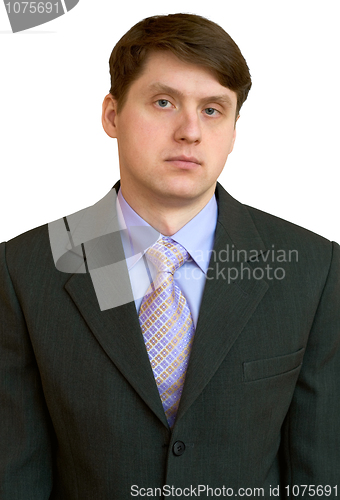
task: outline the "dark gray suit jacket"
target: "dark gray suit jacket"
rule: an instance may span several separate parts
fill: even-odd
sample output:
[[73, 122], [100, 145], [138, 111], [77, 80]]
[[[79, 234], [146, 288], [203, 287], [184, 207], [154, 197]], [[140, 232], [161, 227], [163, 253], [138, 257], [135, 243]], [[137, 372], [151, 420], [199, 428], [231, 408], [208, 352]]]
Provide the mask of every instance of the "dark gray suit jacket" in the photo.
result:
[[[288, 498], [286, 486], [301, 485], [331, 486], [330, 498], [336, 498], [336, 484], [340, 492], [340, 246], [286, 221], [238, 203], [218, 184], [216, 192], [219, 210], [215, 241], [182, 398], [173, 433], [169, 430], [145, 348], [133, 301], [101, 312], [89, 273], [69, 274], [57, 270], [52, 257], [47, 226], [42, 226], [0, 245], [1, 376], [0, 381], [0, 500], [104, 500], [141, 498], [148, 488], [163, 488], [164, 498], [173, 485], [172, 497], [187, 499], [190, 487], [203, 498], [214, 495], [203, 491], [203, 486], [242, 495], [240, 488], [264, 488], [251, 494], [247, 489], [247, 498], [273, 498], [269, 488], [280, 486], [279, 499]], [[309, 498], [301, 493], [294, 498]]]

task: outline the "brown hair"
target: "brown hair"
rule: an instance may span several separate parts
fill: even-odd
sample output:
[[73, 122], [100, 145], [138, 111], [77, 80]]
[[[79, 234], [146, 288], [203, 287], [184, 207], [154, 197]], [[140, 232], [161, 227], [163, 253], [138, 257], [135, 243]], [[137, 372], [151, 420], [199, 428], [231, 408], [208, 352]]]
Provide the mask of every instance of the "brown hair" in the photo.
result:
[[151, 51], [160, 50], [169, 50], [182, 61], [203, 66], [213, 72], [220, 84], [235, 92], [237, 96], [237, 103], [236, 116], [247, 97], [251, 84], [251, 78], [247, 64], [238, 47], [229, 35], [217, 24], [199, 15], [177, 13], [168, 15], [150, 17], [141, 21], [134, 26], [121, 38], [112, 51], [109, 62], [111, 78], [111, 87], [110, 92], [118, 102], [118, 112], [123, 108], [130, 86], [140, 75], [143, 71], [147, 56]]

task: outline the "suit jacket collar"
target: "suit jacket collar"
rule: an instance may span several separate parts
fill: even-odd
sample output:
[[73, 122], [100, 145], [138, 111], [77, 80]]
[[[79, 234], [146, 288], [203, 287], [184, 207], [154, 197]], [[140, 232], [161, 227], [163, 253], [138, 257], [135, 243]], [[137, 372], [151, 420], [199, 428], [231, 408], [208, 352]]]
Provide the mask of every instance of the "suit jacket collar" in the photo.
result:
[[250, 215], [247, 207], [236, 200], [217, 182], [216, 193], [219, 209], [218, 222], [223, 228], [225, 232], [236, 249], [246, 251], [247, 253], [247, 261], [254, 253], [255, 250], [259, 253], [266, 251], [265, 246]]
[[[208, 276], [203, 297], [183, 392], [176, 422], [178, 422], [210, 381], [261, 300], [268, 287], [267, 283], [262, 280], [247, 280], [241, 278], [241, 266], [250, 266], [247, 262], [252, 251], [264, 251], [265, 247], [246, 207], [230, 196], [221, 185], [217, 183], [216, 193], [219, 209], [214, 248], [210, 262]], [[89, 274], [76, 273], [71, 276], [65, 287], [97, 340], [115, 365], [148, 406], [167, 428], [167, 423], [142, 336], [135, 307], [133, 300], [116, 307], [100, 310], [93, 283]], [[119, 293], [120, 282], [129, 282], [127, 267], [124, 260], [115, 279], [109, 280], [108, 287], [117, 287]], [[112, 207], [112, 203], [108, 203], [107, 196], [103, 200], [89, 209], [87, 216], [91, 221], [91, 208], [94, 212], [93, 217], [97, 216], [107, 206]], [[227, 250], [241, 250], [242, 259], [225, 262]], [[122, 244], [119, 249], [120, 257], [112, 260], [122, 260]], [[105, 214], [106, 220], [112, 221], [112, 215]], [[118, 193], [119, 182], [114, 187]], [[229, 270], [233, 267], [232, 276]], [[91, 251], [95, 254], [94, 246]]]

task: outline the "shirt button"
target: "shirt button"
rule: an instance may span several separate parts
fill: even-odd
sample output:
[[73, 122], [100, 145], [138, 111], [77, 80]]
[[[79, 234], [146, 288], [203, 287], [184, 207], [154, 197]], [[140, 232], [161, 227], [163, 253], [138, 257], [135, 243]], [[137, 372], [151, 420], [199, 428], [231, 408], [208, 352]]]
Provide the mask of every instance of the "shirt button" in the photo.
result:
[[173, 446], [173, 452], [175, 456], [180, 456], [184, 453], [185, 449], [185, 444], [181, 441], [176, 441]]

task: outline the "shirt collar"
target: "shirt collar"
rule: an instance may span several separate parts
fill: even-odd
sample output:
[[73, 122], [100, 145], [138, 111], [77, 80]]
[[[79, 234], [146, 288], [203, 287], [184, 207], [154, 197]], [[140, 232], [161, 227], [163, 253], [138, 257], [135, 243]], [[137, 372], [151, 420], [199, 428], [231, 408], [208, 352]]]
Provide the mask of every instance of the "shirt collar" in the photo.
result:
[[[206, 275], [208, 269], [211, 253], [214, 243], [214, 235], [216, 227], [218, 211], [217, 201], [214, 194], [209, 201], [199, 213], [171, 237], [188, 251], [192, 259]], [[133, 249], [139, 247], [138, 242], [138, 234], [131, 234], [128, 227], [139, 226], [151, 227], [146, 221], [139, 216], [125, 200], [120, 189], [117, 198], [117, 210], [119, 225], [122, 230], [122, 241], [125, 255], [129, 256], [126, 260], [129, 271], [139, 260], [144, 255], [140, 252], [135, 253]], [[160, 234], [159, 237], [164, 236]]]

